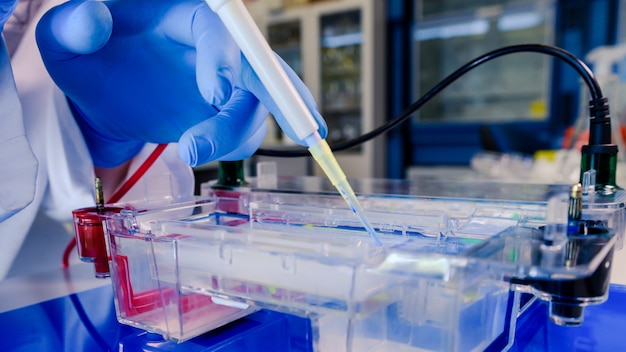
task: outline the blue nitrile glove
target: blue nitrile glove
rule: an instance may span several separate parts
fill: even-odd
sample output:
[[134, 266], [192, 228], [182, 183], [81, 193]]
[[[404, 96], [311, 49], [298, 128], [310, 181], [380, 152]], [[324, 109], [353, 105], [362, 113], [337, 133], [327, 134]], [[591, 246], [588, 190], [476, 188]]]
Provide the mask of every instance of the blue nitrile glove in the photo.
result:
[[[94, 1], [74, 0], [53, 8], [44, 15], [37, 27], [37, 41], [46, 67], [53, 79], [69, 98], [96, 166], [113, 167], [131, 159], [146, 142], [158, 143], [179, 142], [179, 154], [184, 161], [193, 166], [213, 160], [235, 160], [249, 157], [261, 144], [265, 132], [266, 106], [285, 128], [284, 118], [216, 14], [202, 0], [132, 0]], [[290, 77], [320, 125], [320, 134], [325, 138], [327, 128], [308, 89], [289, 67], [284, 65]], [[287, 135], [295, 139], [294, 132], [285, 127]]]
[[1, 32], [6, 22], [12, 14], [15, 9], [17, 5], [18, 0], [0, 0], [0, 32]]

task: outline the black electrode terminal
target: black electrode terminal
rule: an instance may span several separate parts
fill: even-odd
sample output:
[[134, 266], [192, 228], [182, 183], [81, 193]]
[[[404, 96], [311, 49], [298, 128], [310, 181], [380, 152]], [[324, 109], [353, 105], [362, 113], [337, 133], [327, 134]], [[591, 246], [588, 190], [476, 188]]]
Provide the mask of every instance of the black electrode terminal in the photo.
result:
[[589, 102], [590, 106], [589, 108], [590, 116], [590, 122], [589, 145], [608, 145], [612, 144], [612, 138], [611, 123], [609, 115], [609, 107], [607, 98], [601, 98], [597, 99], [593, 99]]
[[618, 146], [612, 142], [612, 132], [608, 99], [604, 97], [591, 98], [589, 111], [590, 115], [589, 134], [589, 143], [583, 146], [581, 152], [582, 152], [580, 176], [580, 182], [582, 182], [584, 173], [590, 170], [596, 170], [596, 183], [595, 190], [607, 194], [612, 193], [619, 188], [616, 183], [616, 174]]

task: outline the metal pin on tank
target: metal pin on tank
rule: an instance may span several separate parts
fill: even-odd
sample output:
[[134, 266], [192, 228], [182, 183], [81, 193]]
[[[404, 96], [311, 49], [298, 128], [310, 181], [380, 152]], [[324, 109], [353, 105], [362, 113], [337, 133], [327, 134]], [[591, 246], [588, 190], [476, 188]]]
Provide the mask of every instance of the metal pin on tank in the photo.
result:
[[105, 206], [103, 192], [103, 188], [102, 181], [100, 177], [96, 177], [95, 180], [95, 187], [96, 205], [96, 209], [98, 213], [103, 213], [105, 209]]
[[576, 266], [578, 257], [579, 247], [577, 240], [571, 237], [578, 236], [581, 232], [582, 205], [582, 185], [579, 183], [570, 186], [570, 191], [568, 204], [567, 235], [571, 239], [569, 239], [565, 249], [565, 265], [568, 267]]
[[570, 187], [570, 191], [568, 207], [568, 229], [567, 231], [568, 235], [577, 235], [579, 232], [581, 216], [582, 216], [583, 201], [582, 196], [582, 186], [579, 182]]

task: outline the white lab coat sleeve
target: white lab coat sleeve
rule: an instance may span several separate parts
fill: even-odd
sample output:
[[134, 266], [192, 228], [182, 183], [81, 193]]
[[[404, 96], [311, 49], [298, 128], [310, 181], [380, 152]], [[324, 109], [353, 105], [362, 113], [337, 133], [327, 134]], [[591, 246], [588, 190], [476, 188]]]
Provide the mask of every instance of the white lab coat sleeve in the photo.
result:
[[35, 190], [35, 180], [37, 169], [37, 162], [26, 138], [22, 117], [22, 110], [15, 85], [5, 41], [0, 37], [0, 171], [0, 222], [10, 217], [33, 201]]
[[80, 130], [71, 113], [65, 96], [58, 88], [54, 87], [51, 91], [51, 117], [45, 121], [46, 145], [45, 154], [47, 169], [48, 185], [42, 206], [46, 214], [57, 221], [70, 222], [72, 210], [95, 205], [94, 178], [95, 178], [93, 164]]
[[26, 233], [29, 229], [35, 216], [36, 208], [31, 206], [35, 198], [36, 178], [38, 173], [37, 162], [27, 140], [22, 119], [22, 111], [15, 85], [7, 51], [4, 42], [0, 37], [0, 252], [0, 280], [5, 276], [22, 244]]
[[[66, 120], [58, 120], [59, 92], [45, 69], [36, 45], [35, 36], [35, 27], [42, 13], [62, 0], [54, 0], [44, 2], [32, 20], [11, 60], [15, 82], [21, 105], [23, 125], [28, 143], [38, 163], [35, 177], [26, 188], [15, 186], [15, 191], [28, 193], [28, 187], [34, 187], [34, 194], [30, 203], [21, 211], [0, 223], [0, 280], [5, 277], [18, 253], [42, 205], [56, 218], [66, 221], [71, 221], [71, 209], [83, 206], [94, 197], [86, 192], [91, 181], [87, 180], [79, 183], [73, 182], [84, 176], [86, 170], [91, 162], [86, 151], [82, 154], [78, 151], [84, 142], [65, 123], [72, 123]], [[73, 173], [71, 179], [60, 181], [64, 176], [60, 174], [49, 177], [51, 171], [56, 171], [86, 156], [86, 160], [76, 166], [80, 171]], [[54, 204], [64, 203], [61, 209], [54, 210]], [[66, 128], [70, 129], [67, 140], [63, 140], [66, 132]], [[63, 193], [67, 196], [65, 202], [59, 199]], [[66, 170], [65, 175], [69, 175], [74, 168]], [[49, 187], [50, 181], [55, 182], [55, 186]], [[56, 156], [50, 160], [51, 154]], [[54, 265], [60, 265], [60, 260]], [[60, 252], [58, 258], [63, 257]], [[34, 262], [39, 258], [32, 258]]]

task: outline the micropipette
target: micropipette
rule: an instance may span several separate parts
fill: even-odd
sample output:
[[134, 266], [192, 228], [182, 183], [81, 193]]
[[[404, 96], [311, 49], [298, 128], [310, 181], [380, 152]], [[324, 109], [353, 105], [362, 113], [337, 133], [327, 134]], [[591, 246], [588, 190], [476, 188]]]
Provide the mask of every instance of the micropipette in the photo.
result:
[[285, 72], [245, 6], [241, 0], [205, 0], [212, 10], [218, 15], [233, 38], [281, 111], [298, 138], [305, 141], [309, 151], [335, 187], [346, 201], [377, 245], [382, 245], [372, 226], [365, 216], [364, 211], [330, 148], [325, 140], [318, 133], [318, 125]]

